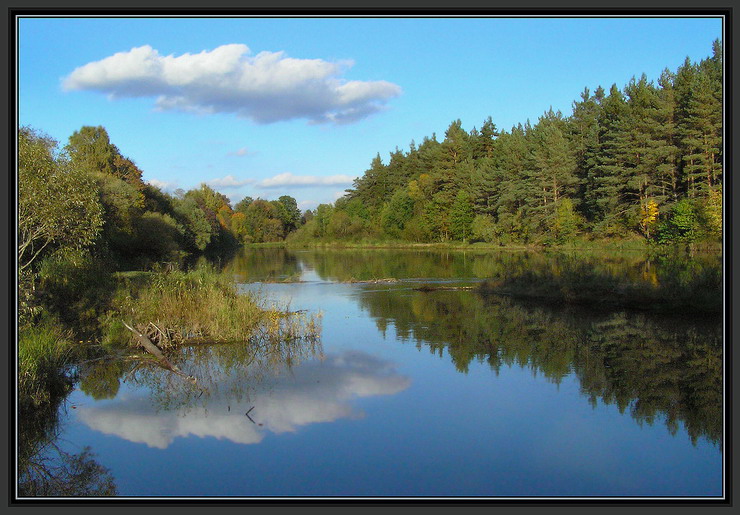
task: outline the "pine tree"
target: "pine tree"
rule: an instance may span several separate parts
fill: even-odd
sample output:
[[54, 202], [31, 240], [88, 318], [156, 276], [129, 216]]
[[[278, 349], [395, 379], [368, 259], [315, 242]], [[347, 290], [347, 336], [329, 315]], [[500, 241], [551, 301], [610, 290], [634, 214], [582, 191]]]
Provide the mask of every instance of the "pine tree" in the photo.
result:
[[352, 189], [347, 190], [349, 199], [358, 198], [362, 200], [373, 212], [377, 212], [391, 192], [388, 186], [388, 179], [386, 173], [386, 168], [382, 161], [379, 152], [372, 160], [370, 168], [360, 177], [354, 180]]
[[496, 207], [496, 214], [498, 219], [511, 219], [520, 215], [525, 206], [527, 195], [527, 189], [525, 180], [532, 166], [532, 158], [529, 146], [527, 128], [520, 123], [508, 133], [503, 131], [497, 140], [498, 154], [495, 162], [501, 174], [500, 193]]
[[467, 193], [463, 189], [458, 193], [451, 207], [449, 216], [450, 222], [450, 232], [453, 239], [467, 241], [471, 235], [471, 227], [474, 217], [473, 206]]
[[476, 159], [485, 157], [490, 159], [493, 155], [495, 143], [495, 139], [499, 136], [499, 132], [496, 126], [493, 122], [491, 116], [486, 118], [476, 138], [472, 138], [474, 148], [473, 152]]
[[531, 214], [536, 218], [535, 222], [539, 224], [552, 215], [555, 205], [564, 197], [574, 197], [578, 181], [576, 174], [576, 159], [565, 134], [566, 124], [560, 112], [555, 113], [551, 109], [541, 117], [532, 132], [532, 148], [533, 166], [527, 179], [527, 202], [532, 209]]
[[664, 143], [661, 138], [663, 130], [657, 91], [644, 75], [638, 80], [632, 79], [625, 89], [627, 97], [627, 107], [621, 124], [622, 128], [620, 143], [618, 148], [619, 158], [622, 168], [622, 175], [625, 186], [622, 199], [629, 224], [634, 228], [638, 228], [644, 212], [648, 210], [649, 202], [662, 201], [658, 169], [664, 154], [663, 149]]
[[680, 129], [684, 165], [683, 169], [684, 177], [688, 184], [689, 195], [693, 197], [700, 191], [707, 192], [715, 186], [721, 176], [722, 114], [721, 100], [717, 99], [715, 95], [715, 87], [708, 69], [697, 69], [688, 92], [688, 97], [685, 101], [684, 115]]
[[659, 123], [658, 134], [658, 144], [656, 151], [658, 162], [656, 169], [657, 173], [657, 180], [661, 191], [660, 196], [663, 202], [674, 203], [678, 200], [679, 188], [678, 141], [676, 118], [676, 104], [674, 84], [675, 76], [667, 69], [662, 72], [658, 82], [660, 87], [657, 93], [657, 119]]
[[469, 163], [469, 173], [463, 169], [463, 174], [469, 174], [469, 193], [472, 201], [475, 207], [475, 212], [490, 215], [494, 215], [502, 192], [502, 184], [504, 176], [500, 168], [496, 167], [493, 158], [484, 157]]
[[406, 185], [410, 179], [413, 173], [408, 166], [409, 164], [406, 155], [396, 147], [395, 151], [390, 153], [390, 159], [385, 171], [387, 188], [392, 192]]
[[595, 220], [604, 228], [613, 227], [623, 213], [625, 204], [623, 192], [625, 185], [622, 175], [622, 164], [620, 160], [620, 147], [622, 140], [622, 124], [627, 108], [625, 98], [616, 85], [612, 85], [609, 94], [602, 100], [599, 121], [598, 147], [593, 157], [593, 165], [589, 171], [588, 181], [589, 187], [587, 200], [595, 211]]
[[568, 133], [574, 153], [576, 167], [575, 174], [579, 182], [577, 197], [584, 200], [579, 207], [585, 216], [590, 220], [595, 217], [595, 208], [585, 201], [588, 197], [588, 191], [593, 187], [589, 182], [589, 175], [594, 165], [594, 154], [599, 146], [599, 120], [601, 104], [604, 94], [603, 88], [598, 87], [593, 96], [587, 87], [581, 94], [581, 100], [573, 103], [573, 113], [569, 119]]
[[442, 200], [449, 204], [452, 202], [457, 192], [463, 183], [465, 178], [460, 171], [460, 164], [471, 156], [470, 137], [461, 127], [461, 121], [458, 119], [450, 124], [445, 133], [445, 138], [440, 147], [438, 157], [433, 168], [433, 174]]

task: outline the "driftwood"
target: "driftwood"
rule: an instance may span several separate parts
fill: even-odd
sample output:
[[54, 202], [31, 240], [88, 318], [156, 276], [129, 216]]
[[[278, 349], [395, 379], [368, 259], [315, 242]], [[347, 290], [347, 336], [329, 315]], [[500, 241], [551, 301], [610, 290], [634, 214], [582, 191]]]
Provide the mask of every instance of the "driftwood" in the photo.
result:
[[177, 366], [173, 364], [167, 359], [159, 348], [145, 335], [133, 327], [122, 321], [123, 325], [135, 335], [139, 343], [145, 350], [156, 358], [159, 365], [168, 370], [191, 381], [194, 385], [196, 383], [197, 379], [182, 372]]
[[413, 289], [415, 291], [420, 291], [425, 292], [445, 290], [445, 291], [450, 290], [473, 290], [477, 288], [473, 286], [436, 286], [424, 285]]

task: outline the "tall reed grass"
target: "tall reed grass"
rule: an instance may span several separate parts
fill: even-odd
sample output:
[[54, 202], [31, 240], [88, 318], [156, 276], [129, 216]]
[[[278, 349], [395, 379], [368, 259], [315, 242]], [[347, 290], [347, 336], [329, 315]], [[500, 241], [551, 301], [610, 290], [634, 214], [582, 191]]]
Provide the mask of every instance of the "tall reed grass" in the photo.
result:
[[210, 342], [245, 341], [254, 337], [287, 338], [299, 338], [317, 334], [319, 330], [317, 318], [301, 313], [289, 314], [284, 310], [266, 307], [263, 300], [256, 293], [239, 291], [235, 282], [228, 276], [205, 264], [191, 271], [171, 270], [157, 270], [144, 279], [138, 278], [126, 280], [127, 284], [120, 289], [114, 301], [116, 310], [108, 316], [139, 327], [153, 326], [168, 336], [161, 342], [165, 345], [189, 341], [206, 340]]
[[57, 396], [65, 394], [69, 389], [72, 382], [65, 370], [72, 362], [74, 357], [74, 349], [69, 337], [54, 320], [44, 318], [37, 324], [24, 326], [19, 330], [18, 347], [18, 395], [20, 403], [25, 406], [38, 406], [50, 402]]

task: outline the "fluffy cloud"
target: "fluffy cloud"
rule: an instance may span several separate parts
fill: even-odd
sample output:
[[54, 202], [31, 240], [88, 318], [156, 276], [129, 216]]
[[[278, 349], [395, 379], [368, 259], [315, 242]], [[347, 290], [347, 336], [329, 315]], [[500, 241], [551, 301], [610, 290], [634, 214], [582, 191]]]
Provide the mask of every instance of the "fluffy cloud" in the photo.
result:
[[287, 172], [262, 180], [255, 185], [262, 188], [297, 187], [316, 187], [342, 185], [351, 185], [354, 179], [353, 176], [341, 174], [329, 176], [314, 176], [308, 175], [304, 176], [300, 176]]
[[231, 175], [226, 175], [225, 177], [221, 178], [214, 179], [207, 181], [207, 184], [215, 188], [238, 188], [247, 184], [253, 183], [255, 181], [252, 179], [246, 179], [240, 180]]
[[147, 44], [79, 67], [62, 81], [64, 90], [88, 90], [106, 93], [112, 98], [127, 97], [156, 97], [156, 107], [161, 110], [175, 110], [200, 113], [233, 113], [261, 124], [300, 118], [316, 123], [351, 123], [383, 109], [388, 100], [399, 95], [402, 89], [397, 85], [386, 81], [348, 81], [340, 76], [354, 63], [348, 61], [330, 62], [319, 59], [299, 59], [287, 57], [283, 52], [261, 52], [251, 57], [248, 46], [241, 44], [229, 44], [196, 54], [170, 55], [164, 56]]

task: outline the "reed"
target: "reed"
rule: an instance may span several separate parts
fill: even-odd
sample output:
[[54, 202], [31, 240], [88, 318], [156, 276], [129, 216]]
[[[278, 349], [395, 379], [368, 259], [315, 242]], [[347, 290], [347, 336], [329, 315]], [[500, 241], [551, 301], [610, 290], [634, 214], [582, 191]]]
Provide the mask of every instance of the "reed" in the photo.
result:
[[70, 376], [66, 371], [73, 361], [74, 357], [74, 349], [72, 343], [59, 324], [44, 317], [38, 324], [24, 326], [19, 330], [18, 347], [18, 397], [21, 404], [25, 406], [40, 406], [48, 403], [58, 396], [67, 393], [72, 383]]
[[308, 337], [318, 331], [318, 324], [315, 317], [300, 313], [290, 313], [276, 307], [266, 307], [264, 299], [258, 294], [239, 290], [238, 286], [231, 278], [207, 265], [189, 271], [173, 270], [156, 270], [144, 280], [123, 280], [125, 284], [118, 292], [114, 301], [115, 311], [109, 315], [111, 329], [120, 334], [120, 326], [115, 321], [123, 321], [139, 328], [161, 347], [165, 347], [191, 341], [226, 342], [247, 341], [254, 337], [287, 338]]

